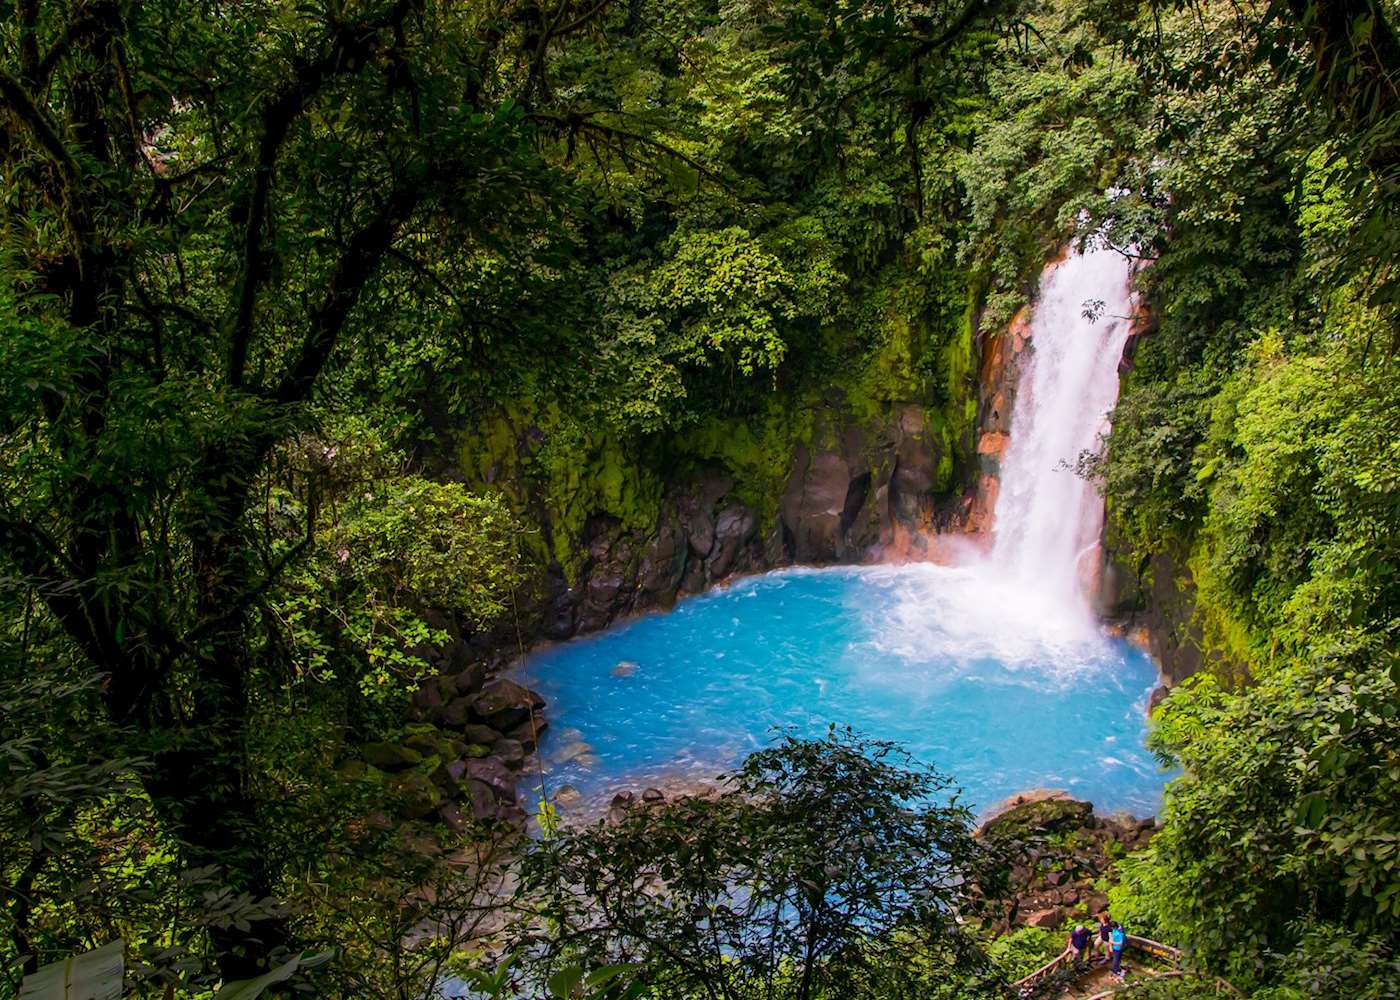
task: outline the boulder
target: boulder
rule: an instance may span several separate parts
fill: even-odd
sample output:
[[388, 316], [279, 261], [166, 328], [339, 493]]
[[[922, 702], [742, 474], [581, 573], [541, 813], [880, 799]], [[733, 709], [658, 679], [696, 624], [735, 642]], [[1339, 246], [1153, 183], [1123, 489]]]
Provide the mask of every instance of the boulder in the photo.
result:
[[497, 819], [500, 814], [500, 807], [497, 799], [491, 787], [481, 781], [469, 780], [464, 785], [467, 800], [470, 805], [474, 818], [479, 821], [486, 822]]
[[644, 803], [653, 804], [662, 802], [666, 799], [663, 792], [657, 788], [651, 787], [643, 791], [641, 798]]
[[531, 712], [544, 708], [545, 702], [541, 696], [517, 683], [505, 678], [497, 678], [487, 684], [476, 698], [473, 708], [477, 720], [503, 732], [530, 720]]
[[345, 760], [336, 769], [336, 773], [344, 780], [355, 781], [366, 777], [368, 770], [366, 763], [360, 760]]
[[503, 738], [502, 733], [489, 726], [473, 723], [469, 723], [460, 727], [459, 731], [463, 741], [470, 744], [493, 745]]
[[556, 790], [554, 798], [557, 805], [564, 808], [570, 808], [579, 804], [582, 800], [582, 796], [578, 789], [571, 785], [566, 784], [561, 786]]
[[466, 695], [477, 691], [484, 685], [486, 678], [486, 672], [484, 664], [474, 664], [452, 676], [451, 681], [456, 692], [461, 695]]
[[544, 734], [548, 727], [548, 722], [537, 714], [533, 722], [528, 720], [506, 734], [510, 738], [519, 741], [527, 754], [535, 752], [537, 748], [536, 737]]
[[482, 782], [492, 789], [498, 798], [507, 802], [514, 803], [516, 799], [515, 785], [516, 777], [498, 757], [488, 757], [480, 759], [470, 759], [465, 762], [465, 773], [470, 779]]
[[457, 796], [460, 792], [458, 776], [454, 776], [448, 766], [440, 764], [430, 771], [430, 778], [439, 789], [445, 797], [452, 798]]
[[411, 699], [413, 706], [419, 716], [425, 718], [430, 718], [437, 714], [443, 707], [443, 696], [435, 678], [431, 678], [426, 681], [416, 690]]
[[360, 754], [363, 760], [370, 765], [388, 772], [402, 771], [414, 767], [423, 761], [423, 755], [414, 749], [388, 742], [374, 742], [363, 744], [360, 748]]
[[550, 763], [556, 765], [566, 763], [589, 753], [592, 748], [588, 743], [580, 740], [568, 744], [561, 748], [550, 756]]
[[461, 834], [466, 832], [470, 825], [460, 807], [454, 803], [448, 803], [438, 808], [438, 816], [442, 823], [455, 833]]
[[523, 745], [517, 740], [503, 738], [495, 744], [493, 748], [494, 754], [498, 757], [510, 768], [517, 769], [523, 765], [526, 757]]
[[402, 745], [406, 748], [416, 751], [424, 757], [435, 756], [445, 757], [450, 755], [451, 745], [449, 741], [435, 734], [423, 733], [413, 733], [404, 738]]
[[443, 708], [437, 715], [436, 720], [441, 725], [455, 730], [460, 729], [469, 723], [474, 718], [474, 707], [476, 695], [458, 697], [454, 699]]
[[1064, 911], [1057, 907], [1052, 907], [1021, 915], [1020, 922], [1026, 926], [1054, 929], [1059, 927], [1063, 924], [1065, 917]]
[[1093, 817], [1092, 803], [1054, 795], [1039, 798], [1027, 796], [1024, 802], [1016, 803], [983, 823], [978, 829], [978, 835], [990, 839], [1020, 840], [1036, 835], [1070, 832], [1084, 827]]
[[421, 819], [436, 810], [444, 801], [442, 793], [435, 783], [427, 776], [417, 771], [407, 771], [392, 778], [389, 783], [389, 789], [399, 802], [399, 807], [403, 814], [411, 819]]

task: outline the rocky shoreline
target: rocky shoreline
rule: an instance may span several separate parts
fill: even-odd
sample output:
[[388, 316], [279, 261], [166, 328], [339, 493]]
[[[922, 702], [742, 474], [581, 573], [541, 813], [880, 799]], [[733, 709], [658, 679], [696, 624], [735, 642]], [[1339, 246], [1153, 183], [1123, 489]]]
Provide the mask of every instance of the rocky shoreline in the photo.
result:
[[397, 738], [360, 744], [356, 757], [342, 762], [338, 770], [344, 779], [372, 782], [386, 789], [402, 820], [439, 822], [458, 834], [477, 824], [507, 824], [523, 828], [527, 816], [518, 801], [517, 785], [536, 752], [539, 738], [548, 725], [542, 714], [546, 702], [539, 694], [505, 677], [488, 677], [483, 667], [479, 666], [426, 679], [413, 698], [415, 720], [405, 725]]
[[988, 900], [991, 930], [998, 934], [1026, 926], [1054, 929], [1071, 922], [1087, 922], [1108, 908], [1107, 888], [1113, 883], [1112, 866], [1117, 859], [1148, 845], [1157, 828], [1155, 817], [1137, 818], [1125, 813], [1097, 816], [1092, 803], [1072, 798], [1062, 790], [1035, 790], [1014, 798], [980, 824], [974, 835], [1000, 853], [1010, 867], [1007, 890], [997, 898]]

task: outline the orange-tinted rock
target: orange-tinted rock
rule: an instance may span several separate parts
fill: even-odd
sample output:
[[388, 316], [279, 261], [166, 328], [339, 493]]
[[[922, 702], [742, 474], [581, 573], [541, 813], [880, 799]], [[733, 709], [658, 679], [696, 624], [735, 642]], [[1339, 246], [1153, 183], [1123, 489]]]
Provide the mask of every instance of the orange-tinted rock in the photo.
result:
[[1002, 432], [990, 431], [982, 434], [979, 439], [977, 449], [979, 455], [1000, 459], [1009, 441], [1009, 435]]

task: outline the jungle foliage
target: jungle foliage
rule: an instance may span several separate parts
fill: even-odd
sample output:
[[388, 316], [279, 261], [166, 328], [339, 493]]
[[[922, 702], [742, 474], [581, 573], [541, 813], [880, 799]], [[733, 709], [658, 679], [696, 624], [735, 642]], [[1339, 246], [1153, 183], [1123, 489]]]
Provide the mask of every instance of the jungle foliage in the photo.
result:
[[[553, 527], [493, 481], [496, 464], [519, 461], [548, 504], [594, 472], [644, 483], [697, 454], [724, 459], [761, 501], [803, 406], [835, 385], [856, 410], [916, 394], [943, 416], [967, 410], [971, 316], [991, 329], [1031, 296], [1042, 263], [1075, 235], [1142, 257], [1142, 296], [1158, 327], [1139, 341], [1105, 452], [1085, 464], [1102, 477], [1115, 533], [1138, 558], [1171, 554], [1194, 585], [1203, 643], [1233, 670], [1186, 685], [1161, 709], [1154, 745], [1182, 767], [1151, 849], [1124, 863], [1115, 906], [1265, 998], [1388, 996], [1400, 911], [1400, 702], [1393, 656], [1400, 628], [1400, 334], [1400, 45], [1388, 0], [1006, 2], [655, 0], [584, 2], [13, 0], [0, 8], [0, 612], [0, 995], [41, 962], [124, 937], [136, 996], [202, 996], [305, 947], [339, 949], [307, 987], [335, 995], [425, 997], [448, 969], [493, 964], [462, 949], [494, 926], [508, 844], [498, 830], [436, 831], [430, 842], [381, 823], [382, 792], [336, 772], [347, 744], [395, 730], [433, 645], [514, 632], [519, 590], [547, 558], [567, 565], [581, 501], [557, 502]], [[738, 881], [765, 865], [717, 958], [704, 916], [633, 892], [612, 925], [578, 928], [578, 903], [556, 894], [542, 945], [579, 990], [816, 995], [976, 994], [986, 969], [942, 919], [979, 863], [958, 808], [910, 810], [905, 799], [945, 793], [942, 778], [892, 765], [879, 743], [765, 750], [739, 773], [751, 793], [633, 817], [640, 841], [595, 829], [550, 842], [532, 861], [538, 888], [572, 868], [681, 874], [696, 905], [717, 906], [716, 863]], [[835, 875], [806, 868], [817, 835], [860, 877], [840, 927], [828, 922]], [[511, 418], [551, 432], [537, 455], [521, 456]], [[643, 932], [662, 916], [683, 954], [668, 954]], [[640, 960], [653, 978], [598, 971]]]
[[[1299, 2], [1240, 7], [1204, 4], [1105, 4], [1088, 13], [1091, 49], [1127, 58], [1144, 86], [1136, 97], [1136, 129], [1122, 134], [1106, 196], [1085, 198], [1080, 228], [1145, 261], [1138, 280], [1155, 327], [1139, 341], [1104, 453], [1085, 462], [1102, 477], [1114, 533], [1144, 570], [1175, 574], [1192, 587], [1196, 618], [1189, 626], [1214, 669], [1190, 681], [1159, 709], [1152, 746], [1185, 771], [1167, 792], [1163, 832], [1145, 853], [1120, 865], [1119, 912], [1191, 950], [1197, 962], [1269, 997], [1391, 995], [1400, 911], [1400, 833], [1393, 808], [1400, 757], [1400, 708], [1394, 652], [1400, 621], [1396, 539], [1400, 521], [1395, 442], [1400, 422], [1395, 271], [1397, 106], [1395, 9], [1383, 4], [1314, 4]], [[1356, 950], [1351, 959], [1329, 943], [1343, 941]]]
[[[152, 982], [194, 992], [251, 973], [332, 921], [320, 885], [386, 887], [342, 866], [375, 839], [324, 823], [373, 811], [360, 788], [327, 777], [346, 743], [398, 726], [429, 647], [445, 636], [509, 626], [532, 537], [496, 490], [423, 473], [442, 466], [442, 429], [522, 398], [588, 426], [637, 434], [755, 408], [782, 379], [825, 368], [823, 331], [852, 314], [852, 289], [903, 254], [902, 239], [922, 218], [950, 233], [958, 210], [945, 181], [917, 184], [925, 147], [901, 109], [915, 104], [930, 136], [975, 88], [978, 58], [1001, 38], [997, 4], [802, 6], [372, 0], [303, 4], [16, 0], [3, 17], [4, 198], [0, 399], [0, 557], [3, 561], [5, 722], [5, 960], [7, 988], [37, 963], [120, 933], [152, 969]], [[856, 336], [831, 347], [838, 356], [868, 350]]]
[[647, 970], [648, 995], [660, 998], [763, 996], [799, 1000], [848, 996], [995, 996], [998, 979], [975, 941], [953, 918], [970, 915], [1001, 875], [994, 853], [971, 836], [971, 812], [950, 800], [950, 781], [891, 745], [833, 729], [824, 740], [803, 740], [786, 735], [748, 757], [711, 795], [631, 808], [620, 822], [570, 828], [546, 839], [524, 864], [521, 879], [550, 933], [529, 935], [521, 947], [542, 980], [565, 960], [595, 968], [629, 961]]

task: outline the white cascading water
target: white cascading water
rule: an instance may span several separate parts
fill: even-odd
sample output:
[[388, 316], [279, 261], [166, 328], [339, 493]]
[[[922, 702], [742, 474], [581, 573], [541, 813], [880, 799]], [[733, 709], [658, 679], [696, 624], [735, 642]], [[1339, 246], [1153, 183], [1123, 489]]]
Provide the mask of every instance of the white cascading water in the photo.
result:
[[1118, 365], [1129, 334], [1135, 302], [1131, 289], [1131, 261], [1115, 251], [1092, 250], [1070, 254], [1045, 269], [1032, 316], [1030, 353], [1023, 361], [1007, 447], [1002, 459], [990, 551], [968, 546], [952, 564], [888, 570], [888, 582], [901, 590], [901, 600], [878, 629], [877, 652], [906, 659], [921, 657], [930, 649], [945, 649], [959, 662], [972, 665], [982, 658], [1033, 666], [1047, 684], [1071, 683], [1103, 638], [1089, 601], [1104, 507], [1094, 485], [1075, 473], [1080, 453], [1097, 448], [1118, 393]]
[[995, 538], [989, 561], [1025, 589], [1034, 590], [1050, 607], [1087, 614], [1086, 589], [1091, 586], [1103, 516], [1103, 504], [1094, 486], [1074, 470], [1081, 453], [1096, 449], [1118, 395], [1118, 364], [1131, 329], [1134, 302], [1131, 287], [1131, 261], [1110, 249], [1071, 255], [1044, 271], [1032, 318], [1029, 361], [1022, 367], [1011, 425], [1010, 441], [1002, 459], [993, 525]]

